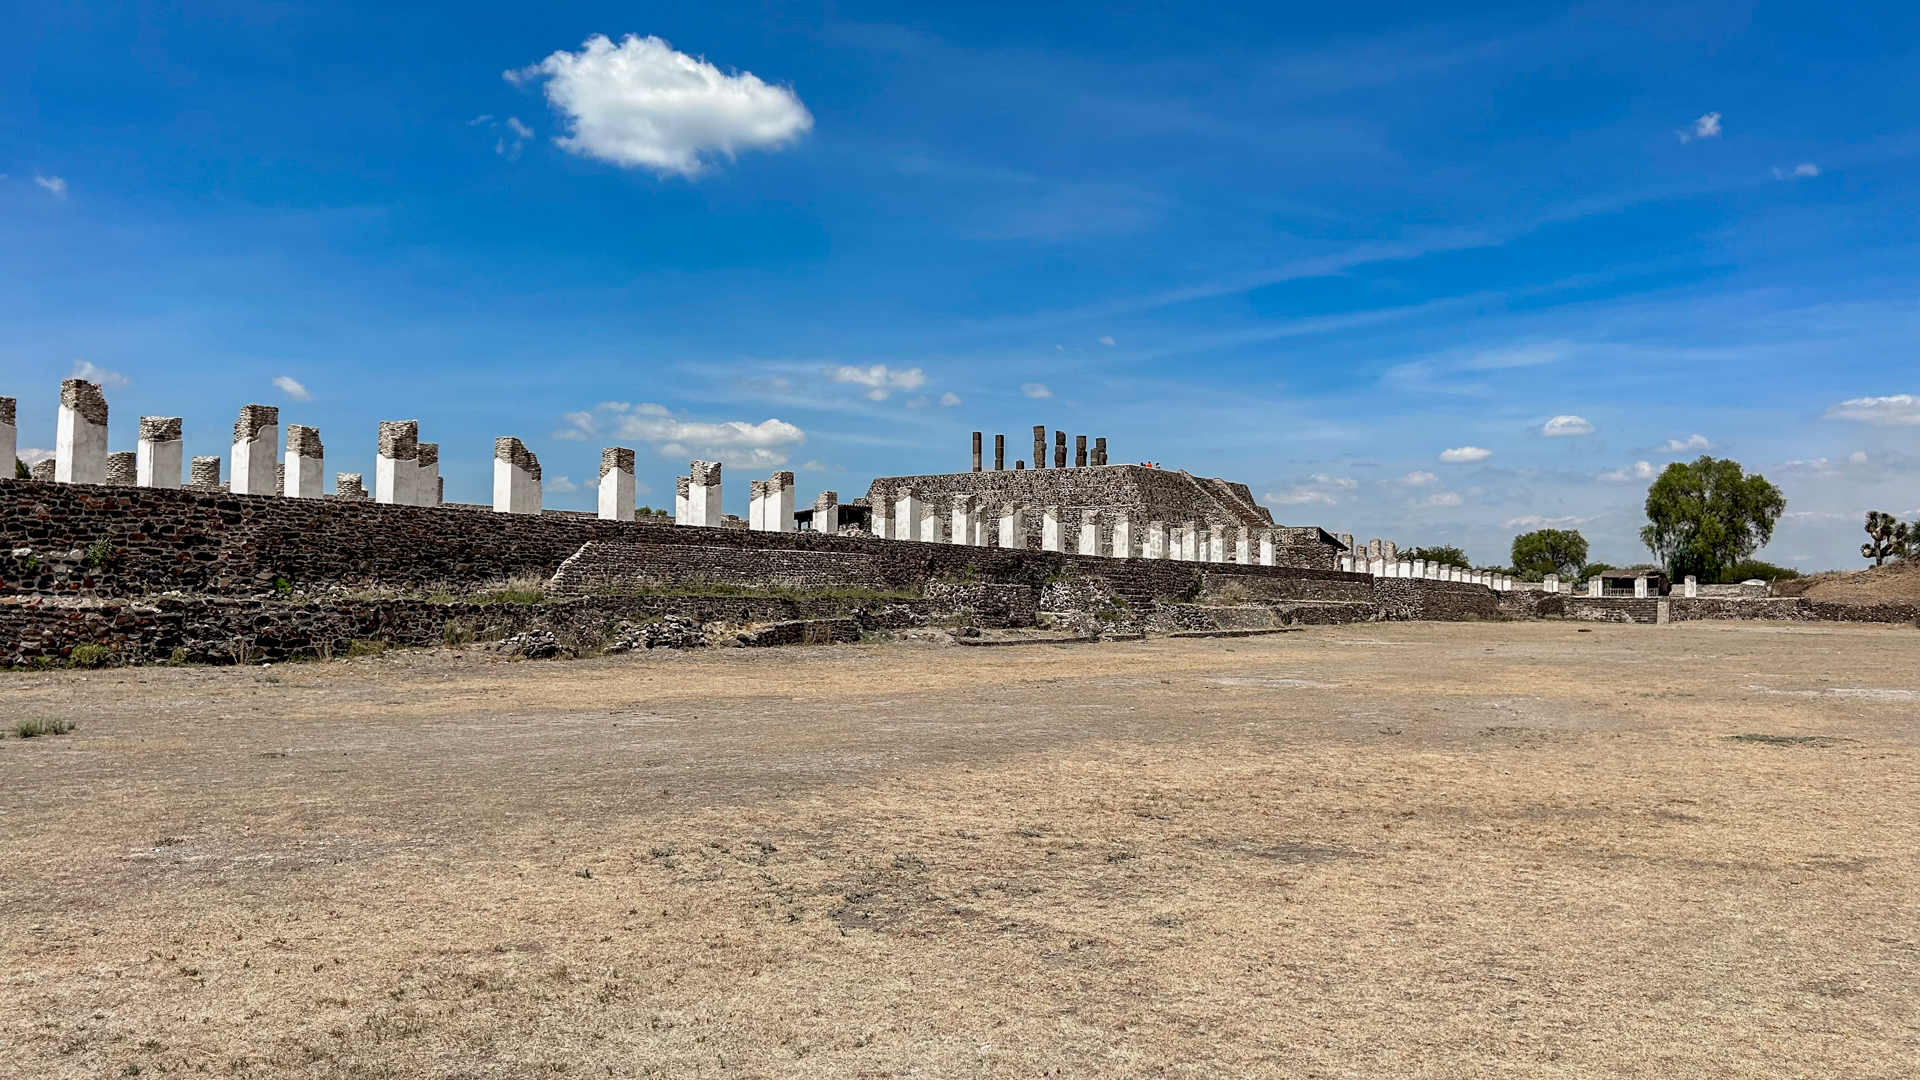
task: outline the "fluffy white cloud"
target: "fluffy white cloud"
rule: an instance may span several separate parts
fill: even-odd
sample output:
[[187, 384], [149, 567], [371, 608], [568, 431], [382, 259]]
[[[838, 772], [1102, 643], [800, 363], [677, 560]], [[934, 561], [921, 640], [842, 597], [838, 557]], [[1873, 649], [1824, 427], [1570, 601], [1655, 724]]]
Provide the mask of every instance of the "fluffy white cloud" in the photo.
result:
[[290, 398], [297, 401], [306, 402], [313, 400], [311, 394], [301, 383], [289, 376], [282, 375], [272, 378], [272, 384]]
[[1491, 457], [1493, 453], [1490, 449], [1474, 446], [1463, 446], [1463, 447], [1444, 449], [1439, 456], [1439, 460], [1445, 463], [1471, 463], [1481, 461]]
[[1462, 505], [1464, 499], [1458, 493], [1450, 492], [1441, 492], [1429, 496], [1420, 503], [1425, 507], [1456, 507]]
[[1868, 460], [1868, 455], [1863, 451], [1855, 451], [1848, 456], [1848, 462], [1855, 464], [1865, 464]]
[[1883, 425], [1901, 425], [1920, 424], [1920, 396], [1904, 394], [1886, 396], [1853, 398], [1830, 407], [1825, 415], [1831, 419], [1843, 419]]
[[693, 422], [677, 419], [668, 408], [650, 403], [603, 402], [590, 409], [565, 414], [566, 426], [552, 433], [553, 439], [582, 440], [597, 436], [648, 443], [665, 458], [698, 457], [739, 465], [780, 465], [789, 461], [786, 449], [805, 442], [805, 432], [795, 425], [773, 418], [754, 425], [743, 421]]
[[82, 379], [95, 383], [104, 388], [121, 388], [131, 384], [131, 380], [120, 373], [103, 368], [83, 359], [76, 359], [73, 365], [70, 377]]
[[793, 142], [812, 128], [813, 118], [792, 89], [768, 84], [750, 73], [726, 74], [708, 61], [676, 51], [662, 38], [629, 34], [617, 46], [605, 35], [590, 36], [578, 52], [558, 51], [536, 64], [504, 74], [515, 85], [544, 78], [547, 101], [565, 118], [571, 133], [554, 141], [565, 150], [619, 165], [693, 177], [703, 171], [707, 155], [724, 154], [730, 159], [742, 150], [778, 148]]
[[1704, 450], [1712, 448], [1711, 442], [1701, 434], [1692, 434], [1686, 440], [1674, 439], [1669, 439], [1656, 448], [1661, 453], [1684, 453], [1696, 450]]
[[1542, 426], [1540, 434], [1547, 437], [1561, 437], [1591, 434], [1597, 430], [1591, 422], [1578, 415], [1563, 415], [1554, 416]]
[[823, 373], [835, 382], [865, 386], [869, 388], [865, 396], [874, 401], [885, 401], [894, 389], [909, 390], [917, 389], [927, 381], [922, 369], [917, 367], [903, 370], [890, 369], [886, 364], [876, 364], [866, 368], [850, 365], [830, 366], [822, 369]]
[[950, 407], [962, 404], [962, 399], [955, 393], [950, 391], [942, 394], [939, 400], [939, 404], [944, 407]]
[[1818, 177], [1821, 172], [1818, 166], [1812, 163], [1801, 163], [1789, 168], [1775, 166], [1772, 171], [1775, 178], [1782, 181], [1797, 179]]
[[1409, 486], [1430, 486], [1439, 482], [1439, 477], [1434, 473], [1423, 471], [1413, 471], [1398, 478], [1395, 482]]
[[580, 485], [564, 476], [560, 476], [549, 479], [542, 478], [542, 490], [548, 493], [568, 493], [580, 490]]
[[34, 179], [35, 183], [56, 196], [64, 197], [67, 190], [67, 184], [63, 178], [56, 176], [36, 175]]
[[1652, 480], [1657, 473], [1649, 461], [1638, 461], [1629, 466], [1599, 475], [1598, 479], [1608, 482], [1627, 482], [1633, 480]]
[[1025, 396], [1036, 399], [1051, 398], [1053, 392], [1043, 383], [1022, 383], [1020, 389]]
[[1708, 112], [1697, 119], [1690, 128], [1678, 133], [1681, 142], [1685, 143], [1697, 138], [1715, 138], [1722, 134], [1721, 120], [1723, 116], [1717, 112]]

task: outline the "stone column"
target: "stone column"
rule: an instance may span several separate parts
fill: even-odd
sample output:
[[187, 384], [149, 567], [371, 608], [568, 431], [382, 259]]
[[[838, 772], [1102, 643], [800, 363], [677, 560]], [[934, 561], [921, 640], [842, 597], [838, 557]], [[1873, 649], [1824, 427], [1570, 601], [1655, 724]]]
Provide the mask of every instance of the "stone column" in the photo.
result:
[[1643, 575], [1634, 578], [1634, 594], [1635, 598], [1646, 598], [1649, 594], [1649, 583], [1647, 578]]
[[1277, 546], [1274, 530], [1264, 529], [1258, 534], [1258, 555], [1259, 565], [1271, 567], [1277, 565]]
[[971, 472], [978, 473], [983, 471], [983, 449], [982, 432], [974, 431], [972, 435], [972, 451]]
[[1043, 424], [1033, 428], [1034, 469], [1044, 469], [1046, 465], [1046, 429]]
[[1009, 502], [1002, 509], [999, 524], [999, 548], [1011, 550], [1026, 550], [1025, 508], [1021, 503]]
[[1387, 576], [1387, 564], [1385, 560], [1380, 558], [1374, 558], [1369, 560], [1368, 568], [1367, 572], [1372, 576], [1377, 578]]
[[1054, 457], [1053, 464], [1055, 468], [1067, 468], [1067, 436], [1064, 431], [1056, 430], [1054, 434]]
[[335, 488], [335, 497], [343, 499], [365, 500], [369, 498], [363, 482], [363, 473], [336, 473]]
[[1225, 563], [1229, 561], [1229, 555], [1232, 545], [1232, 526], [1212, 526], [1209, 531], [1207, 554], [1207, 561], [1215, 563]]
[[1132, 511], [1123, 509], [1115, 512], [1113, 516], [1111, 543], [1111, 557], [1125, 559], [1138, 557], [1138, 542], [1135, 531]]
[[1092, 463], [1097, 466], [1104, 466], [1108, 464], [1107, 449], [1107, 441], [1105, 437], [1097, 437], [1094, 441], [1093, 459]]
[[795, 531], [796, 525], [794, 520], [795, 474], [790, 471], [774, 472], [769, 482], [768, 495], [769, 501], [767, 526], [769, 531], [783, 533]]
[[920, 526], [918, 530], [918, 537], [923, 543], [940, 543], [943, 538], [938, 502], [931, 499], [921, 499]]
[[1148, 559], [1165, 560], [1171, 557], [1169, 526], [1164, 520], [1152, 520], [1147, 523], [1145, 530], [1143, 556]]
[[1181, 526], [1177, 534], [1178, 545], [1176, 558], [1180, 561], [1197, 562], [1204, 558], [1202, 547], [1204, 541], [1201, 524], [1197, 521], [1190, 521]]
[[1102, 554], [1100, 542], [1100, 512], [1096, 509], [1083, 509], [1075, 550], [1077, 554], [1087, 556], [1098, 556]]
[[216, 490], [220, 488], [221, 463], [222, 459], [218, 456], [194, 456], [190, 463], [190, 486], [196, 489], [207, 490]]
[[766, 511], [767, 481], [751, 480], [749, 484], [749, 506], [748, 525], [750, 531], [766, 531], [764, 523], [767, 516]]
[[278, 408], [250, 403], [242, 407], [234, 426], [229, 489], [234, 494], [269, 495], [275, 492], [275, 467], [279, 442]]
[[956, 545], [969, 546], [974, 542], [974, 496], [961, 494], [952, 497], [951, 518], [951, 535], [950, 542]]
[[1601, 577], [1597, 574], [1588, 579], [1588, 596], [1591, 598], [1598, 598], [1604, 596], [1604, 583]]
[[690, 524], [699, 527], [721, 528], [723, 524], [722, 495], [722, 466], [720, 462], [692, 461], [690, 467], [688, 500]]
[[837, 500], [837, 492], [829, 490], [821, 492], [813, 503], [812, 526], [814, 531], [834, 535], [839, 531], [839, 506]]
[[11, 397], [0, 397], [0, 481], [15, 479], [16, 462], [18, 458], [16, 399]]
[[438, 469], [439, 447], [438, 443], [418, 442], [417, 446], [416, 469], [413, 482], [414, 505], [432, 507], [441, 505], [443, 485]]
[[1390, 562], [1396, 561], [1398, 556], [1397, 546], [1392, 540], [1383, 540], [1381, 543], [1381, 554], [1384, 559]]
[[99, 384], [71, 377], [62, 383], [56, 433], [54, 478], [56, 482], [99, 484], [106, 480], [108, 406]]
[[289, 425], [286, 432], [285, 469], [285, 496], [293, 498], [318, 498], [323, 497], [324, 451], [317, 427], [305, 425]]
[[1339, 534], [1338, 538], [1339, 542], [1347, 551], [1349, 555], [1355, 554], [1353, 534]]
[[1083, 434], [1075, 436], [1075, 466], [1083, 468], [1088, 466], [1088, 450], [1087, 437]]
[[[499, 437], [495, 439], [494, 458], [493, 507], [497, 513], [540, 514], [542, 506], [541, 478], [537, 457], [516, 437]], [[381, 464], [384, 469], [388, 460], [412, 462], [408, 459], [391, 458], [384, 452], [387, 441], [387, 423], [383, 423]]]
[[1694, 575], [1687, 575], [1684, 580], [1684, 589], [1683, 594], [1685, 598], [1697, 598], [1697, 577]]
[[603, 449], [600, 467], [598, 494], [598, 518], [606, 520], [633, 521], [635, 517], [635, 470], [636, 456], [633, 449], [621, 447], [609, 447]]
[[1241, 565], [1251, 565], [1255, 558], [1255, 542], [1252, 534], [1252, 530], [1243, 526], [1235, 529], [1234, 534], [1234, 560]]
[[910, 486], [901, 486], [896, 490], [894, 512], [895, 539], [913, 541], [925, 539], [921, 534], [923, 502], [917, 489]]
[[1543, 591], [1550, 594], [1557, 594], [1559, 591], [1559, 578], [1557, 574], [1550, 573], [1545, 575], [1543, 579]]
[[870, 507], [870, 527], [874, 537], [882, 539], [894, 539], [893, 518], [893, 502], [883, 493]]
[[1427, 575], [1427, 564], [1425, 560], [1419, 559], [1411, 560], [1411, 567], [1409, 576], [1415, 578], [1425, 578]]
[[678, 525], [689, 525], [689, 499], [690, 477], [681, 476], [676, 478], [676, 492], [674, 516], [674, 522]]
[[994, 444], [994, 471], [1005, 471], [1005, 434], [996, 434]]
[[136, 455], [137, 482], [143, 487], [177, 489], [181, 486], [183, 459], [182, 418], [140, 417]]
[[1041, 508], [1042, 517], [1040, 550], [1052, 552], [1065, 552], [1064, 532], [1060, 508], [1056, 505], [1046, 505]]
[[125, 486], [134, 486], [137, 480], [137, 454], [132, 451], [110, 452], [107, 460], [106, 483], [110, 485]]
[[[414, 481], [418, 466], [418, 421], [383, 421], [378, 423], [378, 438], [374, 497], [377, 502], [396, 505], [411, 505], [416, 502]], [[496, 478], [495, 507], [501, 509], [500, 467], [498, 463], [502, 460], [500, 440], [496, 440]], [[524, 446], [515, 438], [513, 444], [520, 447], [519, 453], [526, 454]]]

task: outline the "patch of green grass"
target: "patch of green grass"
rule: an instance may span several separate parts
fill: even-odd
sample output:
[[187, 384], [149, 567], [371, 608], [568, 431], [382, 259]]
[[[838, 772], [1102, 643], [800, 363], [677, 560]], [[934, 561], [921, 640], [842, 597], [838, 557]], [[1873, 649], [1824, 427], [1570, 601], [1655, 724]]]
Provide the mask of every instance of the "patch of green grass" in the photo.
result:
[[112, 650], [106, 646], [94, 643], [88, 643], [74, 646], [68, 657], [70, 665], [76, 668], [96, 668], [110, 665], [113, 660]]
[[476, 603], [533, 604], [547, 600], [548, 579], [532, 575], [517, 575], [483, 587], [461, 598], [465, 602]]
[[376, 657], [382, 655], [389, 648], [389, 643], [383, 639], [354, 639], [350, 644], [345, 655], [349, 658]]
[[472, 624], [464, 620], [455, 619], [444, 621], [442, 629], [442, 643], [448, 646], [461, 646], [469, 644], [475, 640], [476, 634]]
[[1781, 746], [1801, 746], [1828, 747], [1854, 741], [1849, 739], [1821, 736], [1794, 736], [1758, 733], [1745, 733], [1727, 737], [1732, 741]]
[[76, 727], [73, 723], [62, 718], [29, 717], [18, 720], [12, 729], [13, 733], [21, 739], [33, 738], [45, 735], [61, 735], [71, 732]]
[[923, 599], [924, 593], [916, 589], [891, 590], [853, 587], [832, 587], [806, 588], [779, 586], [758, 587], [706, 582], [680, 582], [667, 585], [610, 586], [593, 590], [590, 595], [621, 596], [726, 596], [765, 597], [798, 601], [819, 600], [884, 601]]
[[96, 541], [86, 549], [83, 561], [87, 567], [97, 569], [109, 563], [113, 559], [114, 549], [109, 539], [103, 538]]
[[189, 662], [187, 650], [181, 646], [177, 646], [171, 650], [167, 662], [168, 666], [187, 666]]

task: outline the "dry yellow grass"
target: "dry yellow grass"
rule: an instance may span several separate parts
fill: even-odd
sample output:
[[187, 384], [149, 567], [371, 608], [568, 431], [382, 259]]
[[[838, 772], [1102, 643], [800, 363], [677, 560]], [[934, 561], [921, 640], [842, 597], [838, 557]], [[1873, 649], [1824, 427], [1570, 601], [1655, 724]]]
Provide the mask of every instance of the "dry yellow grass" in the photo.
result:
[[77, 732], [0, 745], [0, 1076], [154, 1075], [461, 1078], [691, 1076], [1905, 1077], [1920, 1072], [1920, 890], [1915, 879], [1920, 633], [1909, 628], [1689, 624], [1665, 628], [1531, 624], [1335, 626], [1269, 638], [1011, 649], [858, 646], [505, 664], [439, 650], [322, 666], [0, 675], [9, 714], [69, 715]]

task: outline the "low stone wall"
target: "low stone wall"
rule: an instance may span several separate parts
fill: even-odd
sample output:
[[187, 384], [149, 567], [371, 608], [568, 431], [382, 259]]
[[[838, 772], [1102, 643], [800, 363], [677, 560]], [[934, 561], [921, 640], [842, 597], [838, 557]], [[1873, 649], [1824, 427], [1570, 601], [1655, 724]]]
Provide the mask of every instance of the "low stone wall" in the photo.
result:
[[1567, 599], [1564, 612], [1567, 618], [1586, 621], [1653, 624], [1657, 622], [1660, 600], [1656, 598], [1610, 597], [1594, 597], [1578, 596]]
[[636, 543], [616, 541], [590, 541], [561, 564], [551, 581], [557, 591], [581, 593], [636, 586], [675, 586], [693, 584], [720, 584], [767, 588], [859, 588], [881, 590], [921, 587], [910, 567], [866, 553], [796, 549], [752, 549], [709, 544]]
[[1913, 623], [1920, 619], [1920, 603], [1859, 604], [1812, 600], [1804, 597], [1784, 598], [1694, 598], [1674, 597], [1669, 600], [1672, 621], [1716, 619]]
[[1470, 618], [1491, 619], [1499, 614], [1498, 594], [1492, 589], [1476, 584], [1415, 578], [1383, 578], [1372, 579], [1373, 599], [1379, 610], [1379, 618], [1390, 620], [1456, 621]]

